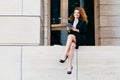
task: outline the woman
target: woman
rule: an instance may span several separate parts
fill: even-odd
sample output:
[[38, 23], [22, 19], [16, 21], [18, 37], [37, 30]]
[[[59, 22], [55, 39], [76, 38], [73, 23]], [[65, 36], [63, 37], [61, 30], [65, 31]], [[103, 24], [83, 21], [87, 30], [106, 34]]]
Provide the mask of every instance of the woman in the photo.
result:
[[86, 43], [86, 37], [87, 27], [88, 19], [87, 21], [87, 16], [84, 9], [80, 7], [76, 7], [78, 8], [75, 8], [74, 12], [70, 17], [70, 22], [72, 25], [72, 27], [67, 26], [68, 36], [66, 46], [66, 48], [62, 58], [61, 58], [59, 62], [62, 63], [64, 63], [68, 57], [68, 67], [67, 74], [71, 74], [72, 72], [72, 67], [73, 69], [72, 62], [72, 61], [74, 53], [75, 48], [78, 49], [78, 46], [83, 45], [87, 44]]

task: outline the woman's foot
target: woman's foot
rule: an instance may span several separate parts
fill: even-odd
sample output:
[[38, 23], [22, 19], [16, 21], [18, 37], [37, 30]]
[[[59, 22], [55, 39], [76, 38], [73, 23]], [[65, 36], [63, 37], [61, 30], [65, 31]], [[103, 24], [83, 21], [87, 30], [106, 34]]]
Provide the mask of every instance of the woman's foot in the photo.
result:
[[67, 72], [67, 74], [71, 74], [72, 72], [73, 66], [69, 67], [69, 68]]
[[59, 62], [61, 63], [64, 63], [68, 57], [67, 55], [66, 57], [64, 60], [62, 59], [61, 58]]

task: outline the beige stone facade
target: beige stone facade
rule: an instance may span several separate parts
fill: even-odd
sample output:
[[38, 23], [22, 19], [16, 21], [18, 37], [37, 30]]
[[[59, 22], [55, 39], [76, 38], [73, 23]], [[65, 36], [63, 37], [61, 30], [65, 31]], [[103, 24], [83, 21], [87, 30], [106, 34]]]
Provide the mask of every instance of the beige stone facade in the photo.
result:
[[100, 6], [100, 39], [101, 45], [120, 45], [120, 13], [119, 9], [120, 5], [120, 1], [118, 0], [100, 0], [100, 4], [99, 2]]
[[[5, 1], [0, 1], [0, 37], [1, 37], [0, 41], [0, 45], [50, 45], [51, 35], [50, 36], [50, 31], [53, 30], [65, 30], [65, 26], [62, 25], [65, 23], [67, 23], [68, 13], [68, 7], [66, 7], [68, 4], [68, 0], [61, 0], [61, 23], [56, 25], [51, 25], [50, 22], [50, 0], [27, 0], [13, 0], [11, 1], [7, 0], [3, 0]], [[95, 40], [95, 45], [120, 45], [120, 24], [119, 26], [120, 20], [120, 13], [119, 9], [120, 5], [120, 1], [118, 0], [94, 0], [94, 26], [95, 34], [94, 32]]]
[[40, 32], [41, 16], [41, 11], [42, 7], [39, 5], [41, 5], [41, 1], [39, 0], [1, 0], [0, 3], [0, 45], [39, 45], [40, 43], [40, 34], [41, 36]]

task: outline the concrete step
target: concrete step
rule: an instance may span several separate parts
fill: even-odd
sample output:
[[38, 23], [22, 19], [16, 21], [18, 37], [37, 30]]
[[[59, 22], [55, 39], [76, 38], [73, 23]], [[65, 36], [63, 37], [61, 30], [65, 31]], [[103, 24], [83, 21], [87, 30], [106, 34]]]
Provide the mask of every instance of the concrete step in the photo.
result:
[[118, 46], [80, 46], [78, 50], [75, 50], [75, 54], [73, 60], [73, 71], [71, 75], [67, 75], [66, 71], [67, 71], [67, 60], [64, 64], [60, 63], [59, 64], [59, 59], [60, 59], [65, 49], [65, 46], [0, 46], [0, 69], [0, 80], [120, 80], [120, 76], [119, 78], [120, 72], [120, 52], [119, 54], [120, 47]]
[[26, 80], [76, 80], [76, 59], [74, 55], [73, 66], [74, 66], [73, 73], [72, 75], [67, 75], [67, 60], [66, 63], [63, 64], [59, 63], [59, 59], [60, 59], [65, 49], [65, 47], [57, 46], [50, 47], [46, 46], [47, 47], [23, 47], [23, 52], [22, 56], [24, 57], [22, 57], [23, 61], [22, 59], [23, 65], [22, 64], [23, 70], [22, 69], [23, 74], [23, 78], [21, 79]]
[[79, 52], [78, 55], [78, 80], [120, 80], [120, 54], [119, 49], [120, 51], [120, 46], [98, 46], [96, 47], [81, 47], [78, 52]]

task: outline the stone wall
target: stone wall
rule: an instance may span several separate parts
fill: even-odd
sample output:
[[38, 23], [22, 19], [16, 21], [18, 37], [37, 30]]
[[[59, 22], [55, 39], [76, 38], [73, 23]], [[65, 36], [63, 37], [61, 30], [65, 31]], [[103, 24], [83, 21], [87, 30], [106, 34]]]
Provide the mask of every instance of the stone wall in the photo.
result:
[[41, 5], [40, 7], [41, 2], [40, 1], [42, 0], [1, 0], [0, 3], [0, 45], [36, 45], [40, 44], [40, 26], [41, 18], [40, 20], [41, 12]]
[[120, 45], [120, 9], [119, 11], [120, 4], [120, 0], [101, 0], [99, 1], [100, 5], [100, 39], [101, 43], [99, 44], [104, 45]]

